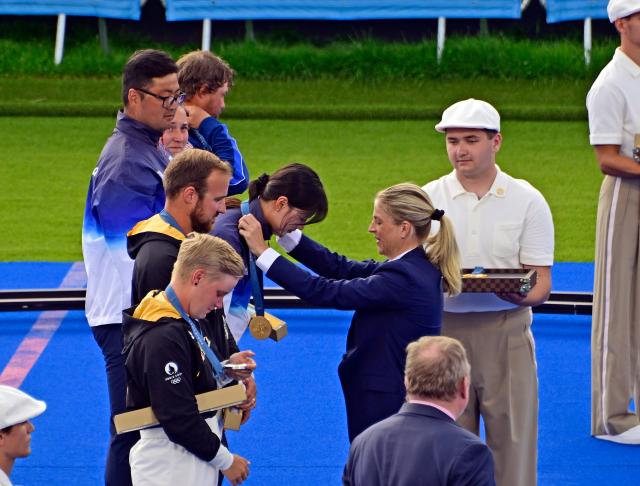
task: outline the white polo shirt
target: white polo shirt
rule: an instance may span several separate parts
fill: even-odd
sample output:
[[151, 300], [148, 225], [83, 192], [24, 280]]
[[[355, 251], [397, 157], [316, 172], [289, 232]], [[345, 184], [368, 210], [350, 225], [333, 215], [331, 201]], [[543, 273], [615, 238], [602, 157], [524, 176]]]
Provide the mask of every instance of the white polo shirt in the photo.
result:
[[[443, 209], [447, 217], [452, 221], [460, 250], [463, 268], [472, 268], [479, 266], [486, 268], [521, 268], [523, 264], [538, 266], [551, 266], [553, 262], [554, 240], [554, 228], [550, 209], [541, 193], [525, 180], [515, 179], [498, 169], [497, 175], [489, 191], [480, 200], [475, 193], [466, 191], [456, 177], [455, 171], [425, 185], [422, 189], [430, 196], [435, 208]], [[501, 299], [492, 293], [462, 293], [455, 297], [445, 297], [444, 310], [450, 312], [482, 312], [512, 309], [518, 306]], [[439, 230], [439, 224], [434, 222], [432, 232]]]
[[615, 52], [613, 58], [600, 73], [588, 93], [586, 102], [589, 116], [590, 140], [591, 145], [621, 145], [620, 154], [631, 158], [635, 135], [640, 133], [640, 66], [632, 60], [618, 48]]

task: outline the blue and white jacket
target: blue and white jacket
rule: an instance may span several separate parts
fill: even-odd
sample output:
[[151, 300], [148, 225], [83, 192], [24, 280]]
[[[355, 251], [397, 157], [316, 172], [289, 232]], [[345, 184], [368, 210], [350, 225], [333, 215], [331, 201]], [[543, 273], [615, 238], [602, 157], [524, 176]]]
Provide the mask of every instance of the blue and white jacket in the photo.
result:
[[139, 221], [149, 218], [163, 209], [165, 201], [162, 179], [168, 160], [157, 147], [161, 133], [127, 116], [121, 110], [118, 114], [114, 132], [106, 142], [90, 181], [84, 216], [82, 235], [82, 247], [87, 276], [86, 316], [90, 326], [118, 323], [122, 323], [122, 310], [131, 306], [131, 281], [134, 262], [127, 253], [127, 232]]

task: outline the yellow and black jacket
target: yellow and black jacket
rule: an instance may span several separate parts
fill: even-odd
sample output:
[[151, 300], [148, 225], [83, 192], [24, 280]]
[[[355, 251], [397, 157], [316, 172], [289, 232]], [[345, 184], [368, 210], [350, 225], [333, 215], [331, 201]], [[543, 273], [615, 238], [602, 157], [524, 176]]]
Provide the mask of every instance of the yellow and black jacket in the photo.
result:
[[186, 238], [183, 233], [167, 223], [157, 214], [150, 218], [139, 222], [134, 227], [127, 235], [127, 250], [131, 258], [135, 260], [132, 283], [132, 305], [137, 305], [151, 290], [164, 289], [170, 281], [172, 271], [181, 243]]
[[[158, 214], [148, 219], [140, 222], [127, 234], [127, 247], [130, 257], [135, 260], [132, 284], [132, 304], [137, 305], [151, 290], [163, 290], [169, 284], [173, 267], [177, 257], [181, 242], [185, 239], [185, 235], [164, 221]], [[221, 361], [227, 359], [233, 354], [239, 351], [237, 344], [226, 323], [223, 309], [216, 309], [209, 314], [205, 320], [199, 322], [209, 327], [213, 350]]]
[[[126, 360], [127, 380], [127, 408], [131, 410], [151, 406], [160, 424], [171, 441], [175, 442], [204, 461], [212, 461], [220, 448], [220, 439], [212, 432], [205, 419], [215, 413], [199, 414], [194, 395], [218, 389], [210, 363], [204, 357], [191, 333], [189, 326], [167, 300], [163, 292], [151, 291], [138, 306], [124, 311], [123, 316], [124, 352], [127, 356]], [[211, 339], [206, 326], [200, 326], [206, 342]]]

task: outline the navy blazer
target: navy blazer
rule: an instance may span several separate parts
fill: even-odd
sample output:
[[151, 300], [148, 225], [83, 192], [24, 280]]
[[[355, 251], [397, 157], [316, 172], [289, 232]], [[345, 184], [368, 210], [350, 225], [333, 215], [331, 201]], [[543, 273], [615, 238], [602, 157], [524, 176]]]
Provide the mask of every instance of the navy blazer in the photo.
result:
[[476, 436], [460, 427], [446, 414], [429, 405], [405, 403], [398, 413], [370, 427], [353, 441], [342, 480], [345, 486], [455, 486], [495, 486], [493, 459], [490, 449]]
[[[339, 373], [346, 400], [351, 438], [376, 421], [389, 416], [399, 410], [404, 398], [404, 369], [407, 345], [423, 336], [440, 334], [443, 302], [441, 284], [442, 274], [427, 258], [423, 249], [419, 246], [395, 261], [378, 262], [371, 260], [362, 262], [350, 260], [329, 250], [303, 235], [301, 241], [290, 254], [319, 275], [315, 276], [282, 257], [277, 258], [267, 273], [269, 278], [304, 300], [317, 305], [355, 311], [348, 334], [346, 352], [339, 367]], [[351, 400], [354, 406], [350, 407], [350, 397], [368, 390], [394, 394], [393, 401], [381, 415], [367, 417], [367, 408], [377, 406], [363, 399], [361, 404]], [[361, 422], [353, 427], [354, 420]]]

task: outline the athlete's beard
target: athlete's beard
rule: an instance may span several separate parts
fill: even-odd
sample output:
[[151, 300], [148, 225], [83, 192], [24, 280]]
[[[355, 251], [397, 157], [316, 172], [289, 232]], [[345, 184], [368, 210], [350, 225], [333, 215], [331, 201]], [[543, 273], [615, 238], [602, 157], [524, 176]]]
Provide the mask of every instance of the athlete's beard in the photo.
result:
[[206, 219], [203, 215], [203, 213], [201, 201], [198, 202], [193, 210], [190, 215], [190, 219], [192, 231], [199, 233], [208, 233], [212, 230], [215, 217], [215, 215], [213, 219]]

